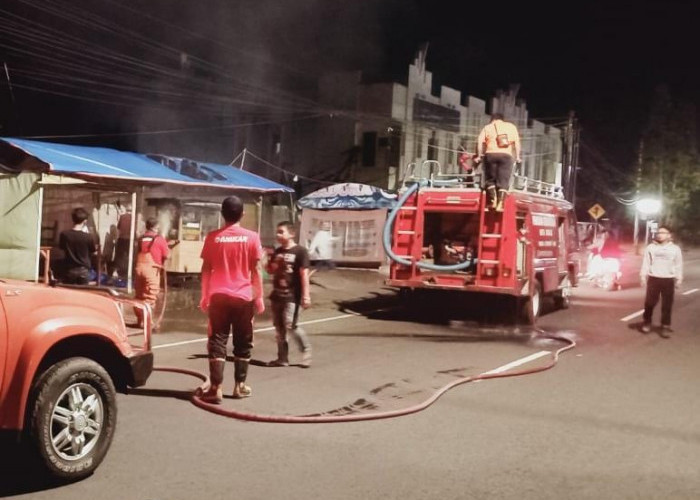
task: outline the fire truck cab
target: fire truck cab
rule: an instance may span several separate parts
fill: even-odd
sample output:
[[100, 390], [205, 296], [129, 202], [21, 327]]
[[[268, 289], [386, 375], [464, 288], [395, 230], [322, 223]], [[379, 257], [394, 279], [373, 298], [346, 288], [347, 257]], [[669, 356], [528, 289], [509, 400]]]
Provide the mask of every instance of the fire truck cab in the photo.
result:
[[441, 174], [438, 162], [424, 162], [420, 170], [431, 169], [428, 177], [415, 176], [415, 164], [408, 166], [397, 205], [389, 215], [384, 233], [384, 245], [391, 262], [388, 284], [406, 291], [420, 289], [435, 289], [514, 296], [521, 321], [533, 323], [539, 312], [543, 296], [551, 296], [559, 308], [568, 308], [571, 287], [576, 286], [580, 263], [575, 214], [571, 203], [565, 200], [560, 186], [515, 175], [502, 212], [487, 208], [479, 174]]

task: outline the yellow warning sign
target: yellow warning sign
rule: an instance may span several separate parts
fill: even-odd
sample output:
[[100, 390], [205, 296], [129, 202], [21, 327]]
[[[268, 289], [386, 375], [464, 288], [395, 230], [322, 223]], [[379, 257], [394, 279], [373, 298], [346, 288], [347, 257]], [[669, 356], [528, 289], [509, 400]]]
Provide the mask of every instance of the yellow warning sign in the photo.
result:
[[589, 207], [588, 213], [596, 220], [603, 216], [606, 212], [603, 207], [599, 204], [598, 205], [597, 203], [590, 208]]

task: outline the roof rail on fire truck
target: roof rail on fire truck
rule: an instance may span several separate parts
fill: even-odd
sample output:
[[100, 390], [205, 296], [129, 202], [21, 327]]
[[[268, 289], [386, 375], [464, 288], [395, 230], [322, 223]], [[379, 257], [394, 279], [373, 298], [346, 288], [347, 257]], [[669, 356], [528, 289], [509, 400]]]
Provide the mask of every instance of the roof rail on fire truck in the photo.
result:
[[416, 181], [427, 180], [430, 187], [458, 187], [468, 189], [481, 189], [481, 175], [473, 172], [469, 173], [443, 173], [439, 162], [435, 160], [426, 160], [421, 163], [418, 171], [416, 171], [417, 163], [414, 162], [407, 164], [402, 183], [405, 186], [407, 182]]
[[518, 191], [532, 193], [557, 198], [564, 199], [563, 187], [554, 183], [546, 182], [541, 180], [531, 179], [526, 176], [520, 175], [516, 173], [513, 176], [511, 187], [511, 191]]

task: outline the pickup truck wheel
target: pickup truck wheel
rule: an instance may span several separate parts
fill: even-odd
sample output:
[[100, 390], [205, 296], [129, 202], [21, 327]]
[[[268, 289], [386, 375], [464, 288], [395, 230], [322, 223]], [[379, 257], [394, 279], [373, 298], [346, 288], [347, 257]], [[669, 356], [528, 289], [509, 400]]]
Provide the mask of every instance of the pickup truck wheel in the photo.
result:
[[90, 359], [77, 357], [64, 360], [51, 367], [39, 380], [41, 385], [35, 388], [36, 398], [31, 416], [31, 433], [38, 450], [39, 457], [50, 474], [60, 479], [71, 481], [80, 479], [91, 474], [102, 461], [111, 443], [116, 426], [116, 393], [112, 380], [104, 368]]

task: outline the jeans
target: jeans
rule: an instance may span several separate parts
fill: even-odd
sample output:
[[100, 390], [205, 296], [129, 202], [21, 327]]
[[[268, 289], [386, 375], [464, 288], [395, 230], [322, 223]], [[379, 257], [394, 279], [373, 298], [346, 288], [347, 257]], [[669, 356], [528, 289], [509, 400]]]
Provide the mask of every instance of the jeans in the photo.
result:
[[209, 328], [208, 351], [210, 359], [226, 359], [226, 347], [229, 336], [233, 330], [233, 353], [235, 358], [250, 359], [253, 345], [253, 332], [254, 302], [222, 294], [215, 294], [211, 296], [208, 312], [209, 320]]
[[273, 321], [276, 331], [276, 339], [279, 344], [287, 341], [287, 334], [291, 333], [297, 343], [300, 351], [305, 352], [311, 350], [311, 344], [305, 331], [298, 324], [301, 308], [300, 304], [293, 301], [282, 301], [273, 299], [271, 302]]
[[643, 319], [644, 324], [651, 324], [652, 320], [653, 311], [659, 300], [661, 296], [661, 324], [664, 326], [671, 326], [671, 314], [674, 297], [675, 282], [675, 278], [662, 278], [649, 276], [647, 282], [646, 296], [645, 301]]

